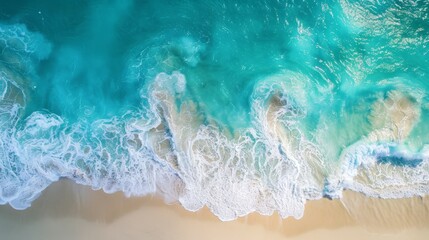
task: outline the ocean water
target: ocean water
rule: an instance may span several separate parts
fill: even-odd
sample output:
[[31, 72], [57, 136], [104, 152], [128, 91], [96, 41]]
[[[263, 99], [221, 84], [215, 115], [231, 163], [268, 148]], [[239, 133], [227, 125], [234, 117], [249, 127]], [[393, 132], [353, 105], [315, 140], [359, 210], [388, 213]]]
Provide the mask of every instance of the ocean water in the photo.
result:
[[179, 202], [188, 210], [195, 211], [206, 206], [222, 220], [231, 220], [255, 211], [267, 215], [277, 212], [283, 217], [302, 217], [307, 199], [340, 198], [346, 189], [381, 198], [400, 198], [429, 195], [429, 2], [425, 0], [334, 0], [190, 1], [159, 0], [73, 1], [0, 1], [0, 204], [8, 204], [17, 209], [26, 209], [50, 184], [63, 178], [110, 193], [120, 191], [130, 197], [159, 193], [168, 202]]

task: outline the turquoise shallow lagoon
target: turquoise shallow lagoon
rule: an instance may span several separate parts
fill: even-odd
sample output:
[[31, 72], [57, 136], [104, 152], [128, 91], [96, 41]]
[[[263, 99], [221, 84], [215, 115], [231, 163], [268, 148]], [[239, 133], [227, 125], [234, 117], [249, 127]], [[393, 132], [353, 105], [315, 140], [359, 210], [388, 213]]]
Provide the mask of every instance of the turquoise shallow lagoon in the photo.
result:
[[263, 1], [78, 1], [0, 1], [0, 202], [21, 209], [28, 208], [46, 187], [62, 178], [110, 193], [120, 191], [129, 196], [141, 196], [157, 192], [168, 202], [180, 202], [186, 209], [194, 211], [206, 206], [222, 220], [231, 220], [255, 211], [266, 215], [278, 211], [282, 217], [301, 217], [307, 200], [341, 197], [344, 189], [360, 192], [372, 197], [397, 198], [428, 195], [429, 191], [429, 126], [429, 83], [429, 1], [324, 1], [267, 0]]

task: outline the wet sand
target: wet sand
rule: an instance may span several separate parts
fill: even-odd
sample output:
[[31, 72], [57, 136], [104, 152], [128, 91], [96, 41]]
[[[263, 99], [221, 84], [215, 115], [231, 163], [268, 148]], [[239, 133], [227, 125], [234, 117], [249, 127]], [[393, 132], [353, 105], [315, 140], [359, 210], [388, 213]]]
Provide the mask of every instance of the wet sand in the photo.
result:
[[140, 198], [126, 198], [120, 193], [110, 195], [65, 181], [61, 181], [48, 188], [39, 199], [35, 201], [32, 207], [23, 211], [14, 210], [8, 205], [0, 206], [0, 225], [1, 239], [101, 239], [255, 239], [401, 239], [427, 239], [429, 235], [429, 197], [394, 200], [387, 200], [367, 198], [360, 194], [347, 191], [341, 201], [324, 199], [307, 203], [304, 216], [300, 221], [290, 218], [283, 220], [276, 214], [272, 216], [262, 216], [256, 213], [230, 222], [222, 222], [212, 215], [207, 208], [194, 213], [186, 211], [180, 205], [167, 205], [156, 196]]

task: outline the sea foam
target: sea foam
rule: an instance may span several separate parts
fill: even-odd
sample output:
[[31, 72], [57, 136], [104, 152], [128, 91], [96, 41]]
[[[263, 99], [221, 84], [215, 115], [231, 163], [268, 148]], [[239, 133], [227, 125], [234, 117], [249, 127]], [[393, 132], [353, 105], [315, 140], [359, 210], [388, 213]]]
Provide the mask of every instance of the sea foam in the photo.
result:
[[[2, 50], [0, 65], [0, 204], [8, 204], [17, 209], [26, 209], [50, 184], [63, 178], [110, 193], [121, 191], [128, 196], [143, 196], [158, 193], [168, 202], [178, 202], [189, 211], [196, 211], [206, 206], [222, 220], [232, 220], [255, 211], [268, 216], [277, 211], [283, 219], [290, 216], [302, 218], [306, 201], [323, 198], [339, 198], [345, 189], [361, 192], [371, 197], [396, 198], [427, 195], [429, 175], [428, 147], [420, 137], [414, 142], [412, 136], [421, 136], [419, 125], [428, 106], [423, 84], [406, 75], [392, 77], [395, 64], [382, 64], [378, 57], [379, 69], [390, 72], [381, 80], [373, 80], [361, 72], [374, 71], [372, 59], [365, 59], [348, 48], [332, 51], [327, 47], [342, 43], [334, 33], [330, 44], [313, 46], [318, 37], [308, 21], [285, 22], [286, 26], [293, 25], [297, 28], [286, 32], [291, 35], [291, 45], [279, 47], [281, 55], [269, 58], [277, 49], [257, 54], [256, 47], [243, 40], [250, 36], [259, 36], [257, 29], [265, 29], [254, 22], [255, 29], [242, 28], [242, 32], [232, 32], [233, 22], [225, 20], [226, 26], [213, 26], [213, 36], [199, 37], [198, 32], [158, 30], [153, 39], [143, 39], [128, 52], [115, 55], [126, 59], [125, 64], [118, 67], [78, 44], [72, 42], [62, 45], [21, 24], [0, 24], [0, 46]], [[96, 93], [94, 99], [76, 107], [77, 117], [69, 117], [60, 110], [34, 108], [37, 84], [46, 78], [57, 82], [54, 88], [46, 87], [46, 92], [53, 91], [57, 98], [75, 96], [56, 91], [66, 82], [83, 79], [92, 81], [88, 89], [106, 85], [115, 94], [117, 86], [126, 86], [129, 92], [117, 95], [137, 94], [138, 104], [127, 106], [100, 116], [91, 102], [103, 103], [105, 95]], [[370, 23], [379, 21], [361, 8], [355, 14], [350, 10], [356, 3], [340, 1], [346, 21], [352, 25], [350, 32], [357, 34], [365, 30], [365, 34], [384, 35], [361, 20], [370, 15]], [[245, 43], [244, 60], [227, 52], [232, 49], [238, 52], [237, 47], [220, 48], [226, 35], [236, 37]], [[123, 69], [118, 75], [122, 85], [98, 82], [109, 77], [109, 65]], [[123, 31], [121, 17], [117, 16], [106, 29]], [[108, 35], [109, 42], [99, 47], [107, 52], [121, 51], [109, 48], [118, 36]], [[344, 58], [349, 52], [352, 57], [332, 63], [330, 59], [339, 55]], [[394, 42], [397, 49], [416, 42], [414, 38], [405, 44]], [[121, 14], [130, 11], [131, 1], [121, 7]], [[317, 54], [326, 55], [327, 62], [314, 60]], [[338, 24], [327, 16], [321, 24]], [[230, 72], [243, 77], [235, 84]], [[264, 60], [257, 65], [249, 61], [253, 57]], [[285, 54], [294, 61], [282, 63]], [[50, 66], [61, 71], [52, 73], [47, 70]], [[385, 53], [391, 59], [394, 55], [391, 49]], [[228, 67], [218, 63], [228, 59]], [[230, 127], [228, 121], [242, 123]], [[79, 103], [77, 97], [67, 106]], [[265, 60], [276, 67], [265, 67]], [[216, 76], [224, 66], [228, 70]], [[69, 63], [84, 62], [72, 67]], [[233, 46], [241, 46], [235, 39]], [[325, 6], [323, 11], [334, 11]], [[210, 37], [218, 42], [209, 42]]]

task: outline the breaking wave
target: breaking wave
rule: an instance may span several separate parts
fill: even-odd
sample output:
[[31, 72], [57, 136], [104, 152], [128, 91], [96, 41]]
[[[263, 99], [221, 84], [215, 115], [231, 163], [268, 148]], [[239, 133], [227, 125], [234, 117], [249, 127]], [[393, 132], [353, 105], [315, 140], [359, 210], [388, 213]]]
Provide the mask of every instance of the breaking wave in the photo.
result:
[[[212, 43], [175, 31], [170, 35], [166, 32], [156, 39], [158, 45], [149, 42], [143, 47], [137, 46], [132, 53], [126, 55], [126, 76], [120, 77], [131, 86], [126, 89], [130, 95], [137, 94], [137, 104], [131, 101], [114, 113], [96, 115], [97, 111], [85, 105], [77, 118], [46, 109], [34, 109], [34, 93], [47, 75], [40, 74], [47, 60], [57, 54], [80, 55], [71, 48], [60, 48], [39, 33], [28, 30], [25, 24], [0, 24], [0, 47], [2, 51], [0, 66], [0, 204], [8, 204], [17, 209], [26, 209], [52, 183], [63, 178], [110, 193], [120, 191], [129, 196], [143, 196], [155, 193], [161, 194], [167, 202], [180, 202], [187, 210], [196, 211], [206, 206], [222, 220], [231, 220], [255, 211], [265, 215], [278, 211], [282, 217], [302, 218], [306, 201], [325, 197], [338, 199], [346, 188], [374, 197], [399, 198], [429, 194], [429, 148], [419, 136], [425, 133], [421, 125], [427, 114], [427, 96], [423, 86], [412, 81], [409, 76], [387, 76], [379, 81], [371, 82], [361, 77], [361, 69], [357, 69], [354, 64], [346, 64], [345, 71], [356, 77], [353, 83], [346, 81], [339, 85], [323, 82], [329, 78], [327, 71], [339, 67], [332, 65], [314, 68], [323, 76], [323, 81], [314, 80], [314, 71], [310, 74], [293, 67], [283, 67], [267, 74], [257, 74], [252, 77], [252, 83], [239, 91], [250, 92], [242, 97], [250, 104], [248, 110], [233, 107], [237, 112], [226, 112], [228, 119], [223, 122], [222, 102], [218, 99], [213, 103], [194, 93], [201, 84], [209, 84], [212, 75], [205, 74], [204, 60]], [[346, 16], [354, 19], [353, 26], [362, 29], [371, 28], [372, 24], [364, 25], [360, 16], [353, 15], [348, 9], [355, 3], [340, 1]], [[297, 23], [299, 33], [311, 43], [311, 34], [307, 34], [301, 23]], [[225, 94], [240, 94], [222, 84]], [[376, 63], [364, 63], [355, 61], [365, 69]], [[238, 126], [228, 126], [229, 121], [241, 122]], [[369, 14], [360, 7], [356, 14]], [[384, 69], [389, 66], [378, 63]]]

